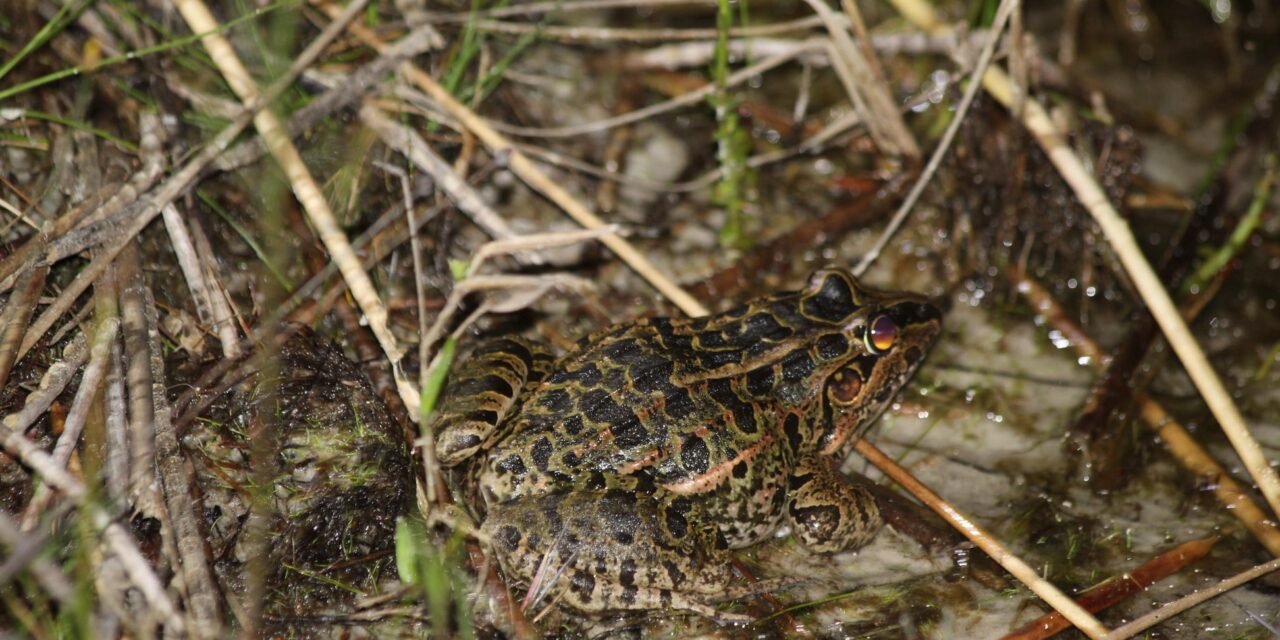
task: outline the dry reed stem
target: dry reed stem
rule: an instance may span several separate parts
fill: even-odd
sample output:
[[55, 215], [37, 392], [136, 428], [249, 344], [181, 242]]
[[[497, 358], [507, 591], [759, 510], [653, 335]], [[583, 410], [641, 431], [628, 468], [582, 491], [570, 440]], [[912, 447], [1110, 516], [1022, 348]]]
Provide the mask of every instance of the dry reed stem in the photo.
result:
[[[1067, 183], [1074, 191], [1080, 203], [1096, 220], [1138, 291], [1197, 388], [1261, 491], [1274, 514], [1280, 515], [1280, 479], [1250, 431], [1243, 417], [1140, 248], [1129, 226], [1111, 204], [1090, 171], [1066, 143], [1044, 107], [1038, 100], [1028, 97], [1020, 101], [1022, 108], [1014, 114], [1034, 137]], [[1010, 110], [1015, 106], [1015, 89], [1008, 75], [996, 65], [983, 74], [983, 87]], [[932, 8], [916, 0], [891, 0], [900, 12], [925, 30], [933, 32], [947, 29], [933, 16]]]
[[185, 629], [185, 624], [151, 566], [138, 549], [133, 539], [113, 517], [97, 504], [86, 502], [87, 492], [84, 486], [57, 463], [52, 456], [22, 434], [21, 430], [11, 429], [6, 418], [6, 424], [0, 427], [0, 444], [6, 452], [34, 471], [45, 482], [62, 493], [75, 504], [88, 512], [90, 522], [94, 529], [102, 533], [108, 546], [121, 562], [127, 574], [154, 611], [163, 617], [169, 627], [180, 632]]
[[448, 163], [436, 153], [431, 147], [416, 131], [389, 118], [378, 109], [366, 103], [359, 111], [361, 122], [378, 136], [385, 145], [411, 160], [415, 166], [432, 177], [437, 187], [449, 196], [450, 200], [478, 226], [495, 239], [505, 239], [517, 236], [508, 224], [465, 179], [458, 175]]
[[154, 406], [152, 402], [152, 383], [145, 308], [149, 290], [144, 277], [136, 241], [130, 241], [116, 259], [125, 364], [125, 379], [127, 395], [130, 469], [129, 488], [132, 505], [136, 512], [155, 518], [161, 510], [156, 480], [154, 457], [155, 433]]
[[[90, 346], [90, 359], [85, 367], [70, 408], [64, 421], [62, 429], [51, 455], [58, 464], [65, 468], [79, 439], [91, 406], [109, 367], [111, 350], [119, 327], [119, 319], [113, 317], [100, 320]], [[52, 503], [53, 493], [48, 485], [42, 484], [36, 490], [18, 522], [24, 532], [34, 530], [38, 519]]]
[[[589, 229], [604, 228], [607, 224], [575, 199], [568, 191], [541, 171], [538, 167], [482, 118], [456, 100], [428, 74], [407, 61], [401, 67], [402, 71], [426, 93], [490, 148], [491, 153], [497, 156], [506, 155], [510, 169], [532, 188], [549, 198], [580, 224]], [[666, 276], [632, 245], [615, 234], [602, 237], [601, 242], [688, 315], [698, 316], [707, 314], [706, 308]], [[389, 46], [370, 31], [359, 24], [350, 23], [347, 30], [379, 53]], [[323, 0], [314, 0], [318, 7], [332, 17], [338, 13], [338, 7]]]
[[[388, 313], [370, 279], [361, 267], [360, 262], [335, 218], [322, 191], [302, 159], [280, 120], [270, 110], [263, 110], [254, 115], [254, 125], [287, 176], [294, 193], [319, 237], [342, 275], [398, 378], [402, 377], [399, 364], [404, 352], [387, 325]], [[219, 24], [201, 0], [175, 0], [175, 4], [194, 34], [204, 34], [202, 42], [225, 79], [244, 103], [253, 103], [260, 94], [256, 83], [227, 40], [217, 31]], [[416, 393], [406, 393], [408, 385], [396, 384], [406, 405], [417, 406]], [[338, 20], [344, 12], [338, 12], [333, 19]]]
[[1103, 640], [1123, 640], [1133, 636], [1175, 615], [1264, 575], [1280, 570], [1280, 557], [1252, 568], [1224, 580], [1209, 588], [1198, 590], [1179, 599], [1168, 603], [1158, 609], [1113, 630], [1105, 636]]
[[[541, 37], [566, 42], [629, 42], [633, 43], [708, 39], [717, 37], [717, 30], [712, 28], [630, 28], [542, 25], [506, 22], [493, 20], [477, 20], [474, 26], [478, 31], [512, 34], [540, 33]], [[824, 24], [822, 17], [809, 16], [804, 18], [776, 23], [736, 27], [729, 30], [732, 37], [767, 37], [805, 31]], [[847, 21], [838, 15], [834, 24], [847, 27]]]
[[[879, 256], [897, 230], [905, 221], [950, 148], [981, 84], [971, 80], [948, 126], [920, 176], [895, 213], [893, 217], [870, 250], [866, 253], [853, 270], [855, 275], [861, 276]], [[1003, 0], [999, 6], [993, 24], [974, 69], [974, 77], [981, 77], [989, 65], [1006, 23], [1017, 4], [1017, 0]]]
[[[123, 362], [123, 350], [119, 339], [112, 342], [110, 364], [102, 397], [103, 427], [102, 479], [105, 498], [112, 503], [125, 503], [128, 489], [129, 467], [129, 450]], [[119, 320], [119, 300], [115, 269], [103, 275], [94, 286], [95, 320], [101, 322], [111, 319]]]
[[210, 283], [211, 289], [209, 296], [213, 326], [222, 348], [224, 357], [237, 358], [243, 355], [243, 343], [240, 338], [242, 334], [237, 331], [237, 325], [247, 334], [249, 330], [236, 309], [229, 293], [220, 278], [220, 263], [198, 219], [193, 217], [190, 221], [190, 232], [194, 241], [197, 256], [201, 257], [200, 263], [204, 270], [206, 282]]
[[825, 25], [830, 38], [829, 55], [830, 61], [856, 110], [862, 113], [869, 132], [879, 148], [892, 155], [901, 155], [914, 159], [920, 156], [919, 147], [907, 128], [890, 91], [883, 80], [876, 75], [873, 64], [863, 57], [862, 50], [856, 46], [849, 32], [848, 18], [837, 14], [822, 0], [805, 0]]
[[154, 418], [153, 430], [156, 471], [163, 488], [161, 492], [168, 525], [163, 532], [173, 548], [172, 557], [182, 578], [187, 612], [191, 615], [191, 633], [196, 638], [219, 638], [224, 636], [222, 609], [219, 596], [220, 590], [215, 576], [201, 513], [197, 511], [198, 503], [191, 498], [197, 493], [194, 472], [182, 450], [172, 418], [172, 408], [166, 395], [166, 379], [164, 367], [164, 353], [158, 328], [157, 310], [149, 290], [144, 297], [144, 316], [147, 333], [147, 358], [151, 371], [150, 400]]
[[[1215, 497], [1272, 555], [1280, 557], [1280, 531], [1248, 494], [1192, 437], [1181, 424], [1168, 415], [1161, 405], [1144, 392], [1134, 396], [1145, 424], [1157, 433], [1165, 447], [1178, 463], [1198, 477], [1211, 480]], [[1078, 354], [1087, 358], [1095, 370], [1101, 372], [1105, 370], [1105, 354], [1093, 339], [1076, 323], [1066, 316], [1057, 302], [1041, 285], [1020, 272], [1012, 272], [1010, 276], [1019, 292], [1035, 312], [1046, 319], [1049, 324], [1066, 336]]]
[[197, 318], [204, 324], [212, 329], [219, 338], [223, 353], [230, 358], [238, 356], [239, 336], [233, 331], [224, 331], [224, 324], [230, 321], [229, 314], [219, 318], [217, 314], [218, 300], [221, 296], [221, 292], [211, 288], [208, 281], [209, 272], [196, 249], [191, 233], [174, 205], [170, 204], [162, 208], [162, 218], [174, 252], [196, 309]]
[[1039, 576], [1035, 570], [1014, 554], [967, 516], [941, 498], [877, 448], [864, 439], [859, 439], [855, 446], [856, 451], [939, 515], [994, 560], [1087, 635], [1095, 640], [1106, 637], [1107, 629], [1091, 614], [1049, 582]]
[[[79, 296], [102, 276], [126, 245], [150, 223], [163, 207], [182, 194], [219, 155], [223, 153], [250, 122], [253, 116], [289, 88], [300, 73], [341, 31], [342, 20], [353, 17], [351, 10], [358, 8], [368, 0], [353, 0], [352, 4], [302, 52], [288, 70], [257, 98], [246, 103], [241, 114], [235, 118], [184, 165], [154, 190], [148, 192], [137, 205], [139, 209], [130, 217], [120, 222], [122, 229], [98, 241], [101, 245], [91, 260], [45, 309], [28, 328], [17, 356], [19, 361], [51, 327], [58, 318], [69, 310]], [[141, 190], [148, 189], [161, 173], [159, 167], [151, 172], [149, 161], [108, 204], [116, 202], [125, 194], [137, 195]], [[76, 223], [77, 216], [69, 214], [60, 218], [55, 230], [66, 230]], [[32, 246], [35, 251], [43, 250], [45, 237], [37, 236], [23, 246]], [[10, 267], [16, 267], [14, 261], [8, 258], [0, 262], [0, 273]]]
[[75, 588], [59, 566], [43, 555], [48, 541], [48, 535], [33, 535], [22, 531], [6, 510], [0, 510], [0, 541], [8, 546], [8, 555], [0, 566], [0, 588], [4, 587], [15, 575], [24, 569], [28, 570], [37, 583], [61, 606], [75, 606]]

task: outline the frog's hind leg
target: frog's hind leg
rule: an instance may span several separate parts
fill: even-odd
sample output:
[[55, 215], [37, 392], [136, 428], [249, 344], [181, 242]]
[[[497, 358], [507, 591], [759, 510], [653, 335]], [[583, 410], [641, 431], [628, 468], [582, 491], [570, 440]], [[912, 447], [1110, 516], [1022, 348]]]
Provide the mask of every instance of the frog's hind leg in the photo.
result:
[[856, 549], [869, 543], [884, 523], [874, 496], [865, 488], [856, 484], [835, 469], [827, 458], [818, 456], [804, 456], [791, 473], [787, 498], [787, 513], [797, 539], [809, 550], [822, 553], [838, 552]]
[[691, 611], [722, 622], [747, 620], [745, 616], [718, 611], [707, 603], [728, 591], [732, 576], [728, 554], [716, 543], [711, 530], [691, 526], [693, 505], [687, 501], [656, 499], [653, 495], [622, 490], [572, 490], [540, 496], [523, 498], [491, 506], [482, 530], [487, 533], [499, 562], [509, 576], [529, 584], [531, 593], [544, 593], [581, 611], [676, 609]]
[[520, 338], [503, 338], [486, 342], [478, 347], [467, 360], [453, 369], [442, 395], [442, 401], [433, 413], [430, 423], [431, 432], [436, 434], [436, 457], [444, 467], [451, 467], [468, 458], [477, 450], [516, 403], [522, 392], [541, 380], [550, 369], [553, 359], [546, 347]]

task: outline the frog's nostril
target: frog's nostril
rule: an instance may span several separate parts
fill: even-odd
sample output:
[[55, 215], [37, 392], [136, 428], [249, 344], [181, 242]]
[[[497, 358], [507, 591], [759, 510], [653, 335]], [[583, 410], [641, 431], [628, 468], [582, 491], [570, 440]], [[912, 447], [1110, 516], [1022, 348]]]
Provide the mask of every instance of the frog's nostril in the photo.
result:
[[912, 346], [906, 351], [905, 358], [908, 362], [913, 364], [923, 359], [924, 354], [918, 347]]

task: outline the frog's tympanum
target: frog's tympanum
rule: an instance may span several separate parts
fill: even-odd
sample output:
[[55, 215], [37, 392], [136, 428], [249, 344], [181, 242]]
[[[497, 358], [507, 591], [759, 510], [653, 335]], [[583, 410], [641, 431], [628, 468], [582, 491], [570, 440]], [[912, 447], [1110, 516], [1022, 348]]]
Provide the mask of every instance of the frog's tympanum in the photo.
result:
[[825, 269], [812, 274], [803, 290], [771, 294], [717, 315], [694, 319], [648, 318], [616, 325], [588, 336], [558, 360], [543, 348], [515, 338], [487, 343], [452, 374], [433, 424], [439, 460], [466, 479], [463, 499], [483, 518], [483, 527], [504, 570], [519, 581], [552, 580], [562, 602], [583, 611], [678, 608], [726, 621], [741, 618], [716, 611], [708, 604], [733, 593], [728, 550], [755, 544], [787, 524], [804, 547], [817, 552], [840, 552], [866, 544], [882, 522], [874, 498], [835, 469], [864, 429], [876, 419], [920, 364], [940, 330], [941, 313], [919, 295], [866, 289], [845, 269]]

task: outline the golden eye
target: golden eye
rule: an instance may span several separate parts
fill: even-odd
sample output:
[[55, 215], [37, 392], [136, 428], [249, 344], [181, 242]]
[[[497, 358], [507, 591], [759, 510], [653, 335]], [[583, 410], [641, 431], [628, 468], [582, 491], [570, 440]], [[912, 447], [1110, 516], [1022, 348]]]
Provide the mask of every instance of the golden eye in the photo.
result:
[[883, 315], [876, 318], [871, 324], [865, 335], [864, 341], [869, 351], [873, 354], [879, 354], [891, 348], [895, 343], [899, 334], [899, 329], [892, 319]]
[[829, 383], [829, 393], [833, 401], [839, 404], [846, 405], [853, 402], [863, 387], [863, 381], [860, 373], [850, 368], [844, 368], [833, 375]]

